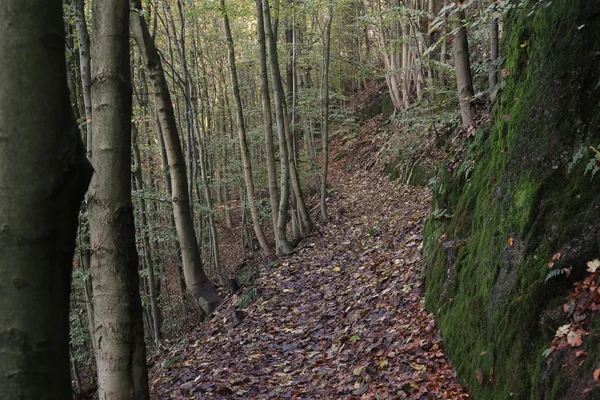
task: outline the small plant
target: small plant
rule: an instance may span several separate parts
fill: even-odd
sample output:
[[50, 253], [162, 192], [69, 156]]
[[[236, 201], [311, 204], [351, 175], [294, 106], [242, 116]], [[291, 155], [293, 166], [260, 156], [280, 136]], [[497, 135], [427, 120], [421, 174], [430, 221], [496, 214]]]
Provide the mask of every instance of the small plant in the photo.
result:
[[546, 358], [551, 354], [552, 354], [552, 350], [551, 348], [546, 348], [542, 353], [542, 355], [545, 359]]
[[595, 153], [594, 155], [590, 160], [586, 167], [585, 174], [586, 174], [591, 171], [591, 179], [593, 179], [595, 175], [600, 169], [600, 146], [597, 148], [592, 147], [594, 146], [590, 146], [590, 149]]
[[237, 279], [241, 285], [246, 285], [250, 283], [255, 280], [256, 277], [253, 269], [249, 267], [244, 267], [237, 271]]
[[257, 289], [255, 288], [250, 288], [246, 290], [245, 290], [243, 294], [240, 297], [236, 305], [237, 309], [243, 309], [247, 307], [256, 299], [257, 295]]
[[169, 358], [164, 361], [162, 366], [164, 367], [162, 368], [168, 368], [174, 365], [180, 361], [181, 361], [181, 357], [179, 356], [174, 356], [176, 357]]
[[445, 218], [452, 218], [452, 215], [448, 213], [449, 212], [445, 209], [441, 209], [437, 208], [431, 212], [431, 217], [433, 220]]
[[544, 281], [544, 283], [548, 282], [549, 280], [565, 274], [569, 275], [571, 271], [567, 268], [558, 268], [560, 269], [553, 270], [548, 273]]

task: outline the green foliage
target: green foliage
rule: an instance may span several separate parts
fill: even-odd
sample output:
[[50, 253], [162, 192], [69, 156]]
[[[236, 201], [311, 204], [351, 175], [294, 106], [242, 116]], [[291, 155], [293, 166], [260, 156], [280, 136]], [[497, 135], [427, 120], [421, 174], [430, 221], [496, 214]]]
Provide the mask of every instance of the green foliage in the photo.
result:
[[243, 309], [249, 306], [257, 297], [257, 289], [253, 287], [245, 290], [243, 294], [240, 297], [236, 305], [237, 309]]
[[248, 266], [245, 266], [237, 271], [236, 277], [240, 284], [245, 285], [247, 285], [255, 280], [256, 276], [255, 272], [253, 268]]
[[549, 272], [544, 280], [544, 283], [548, 282], [549, 280], [565, 274], [566, 274], [566, 271], [564, 269], [560, 268], [559, 268]]
[[[600, 122], [600, 113], [597, 108], [600, 92], [589, 87], [589, 82], [597, 82], [600, 74], [589, 54], [599, 50], [595, 38], [600, 32], [597, 24], [586, 24], [590, 5], [583, 1], [551, 4], [531, 1], [526, 3], [536, 8], [511, 8], [506, 20], [503, 51], [506, 56], [503, 67], [510, 72], [492, 115], [492, 124], [488, 131], [477, 133], [468, 150], [456, 151], [463, 156], [463, 167], [456, 170], [440, 169], [434, 185], [433, 209], [452, 209], [454, 213], [451, 219], [428, 218], [425, 229], [424, 257], [427, 287], [426, 302], [429, 309], [437, 314], [446, 347], [461, 377], [468, 383], [473, 397], [480, 399], [500, 399], [516, 392], [520, 398], [539, 398], [542, 386], [548, 387], [545, 398], [555, 399], [566, 394], [572, 378], [562, 376], [559, 370], [549, 370], [540, 355], [547, 346], [539, 315], [556, 306], [552, 299], [563, 299], [565, 287], [556, 280], [545, 280], [549, 270], [539, 259], [546, 259], [563, 247], [571, 249], [573, 256], [598, 251], [598, 230], [593, 228], [594, 221], [600, 220], [600, 201], [585, 174], [587, 158], [579, 154], [581, 147], [590, 142], [597, 143], [600, 133], [583, 128]], [[481, 385], [476, 378], [482, 351], [492, 351], [494, 380]], [[443, 234], [448, 240], [469, 239], [457, 248], [444, 248], [438, 241]], [[585, 33], [578, 28], [583, 24], [589, 28]], [[552, 274], [561, 275], [566, 271], [558, 269]]]
[[594, 157], [591, 158], [586, 166], [585, 173], [586, 174], [589, 172], [591, 176], [592, 181], [595, 175], [600, 169], [600, 146], [596, 147], [598, 148], [591, 147], [591, 148], [594, 153]]
[[444, 218], [452, 218], [452, 215], [448, 213], [446, 209], [441, 209], [437, 208], [433, 210], [432, 209], [430, 216], [430, 218], [434, 220]]

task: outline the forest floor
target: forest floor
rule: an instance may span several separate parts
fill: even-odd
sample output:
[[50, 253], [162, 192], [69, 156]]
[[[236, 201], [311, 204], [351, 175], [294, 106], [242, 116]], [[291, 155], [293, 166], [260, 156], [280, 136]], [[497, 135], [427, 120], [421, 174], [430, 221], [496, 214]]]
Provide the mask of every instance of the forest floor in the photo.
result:
[[453, 399], [468, 398], [467, 390], [459, 383], [444, 352], [434, 317], [425, 310], [423, 274], [420, 259], [423, 224], [428, 212], [429, 194], [426, 189], [399, 185], [373, 172], [359, 171], [346, 172], [339, 162], [332, 164], [331, 179], [332, 193], [328, 201], [330, 222], [318, 227], [319, 234], [303, 240], [295, 253], [258, 268], [255, 279], [245, 289], [256, 288], [256, 300], [243, 310], [245, 318], [241, 321], [235, 312], [238, 295], [231, 296], [211, 317], [209, 321], [200, 325], [184, 339], [171, 340], [151, 372], [150, 382], [153, 399], [402, 399]]

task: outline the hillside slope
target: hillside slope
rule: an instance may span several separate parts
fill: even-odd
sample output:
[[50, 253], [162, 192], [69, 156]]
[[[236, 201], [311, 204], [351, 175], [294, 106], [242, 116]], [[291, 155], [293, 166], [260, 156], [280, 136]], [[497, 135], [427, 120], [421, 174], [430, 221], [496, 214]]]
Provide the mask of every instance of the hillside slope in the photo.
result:
[[[600, 256], [600, 173], [596, 174], [598, 156], [590, 148], [600, 146], [600, 5], [597, 1], [556, 2], [538, 8], [532, 13], [518, 11], [508, 15], [504, 35], [504, 72], [506, 84], [493, 111], [491, 126], [478, 131], [461, 166], [453, 171], [440, 169], [436, 183], [431, 216], [426, 226], [424, 256], [427, 266], [427, 306], [438, 315], [445, 344], [461, 378], [467, 382], [474, 399], [547, 399], [600, 398], [600, 388], [593, 378], [593, 371], [600, 367], [600, 319], [584, 305], [580, 292], [568, 293], [574, 282], [580, 282], [587, 276], [586, 263]], [[566, 324], [570, 335], [579, 335], [583, 344], [555, 339], [555, 331]], [[594, 291], [597, 283], [595, 274], [589, 282]], [[545, 279], [552, 270], [560, 270], [545, 283]]]

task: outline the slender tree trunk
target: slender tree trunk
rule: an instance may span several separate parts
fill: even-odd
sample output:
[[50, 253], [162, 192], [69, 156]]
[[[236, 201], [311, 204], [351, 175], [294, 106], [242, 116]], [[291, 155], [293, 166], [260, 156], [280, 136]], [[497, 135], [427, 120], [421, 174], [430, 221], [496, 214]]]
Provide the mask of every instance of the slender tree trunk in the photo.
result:
[[[83, 282], [84, 293], [86, 301], [86, 313], [88, 321], [88, 330], [93, 333], [95, 326], [93, 304], [93, 290], [91, 280], [90, 266], [91, 260], [89, 246], [89, 233], [85, 232], [84, 234], [80, 234], [80, 238], [83, 236], [86, 240], [85, 245], [80, 239], [79, 243], [80, 254], [79, 261], [79, 266], [84, 272], [86, 276]], [[82, 250], [82, 245], [86, 247], [86, 250]], [[80, 230], [82, 229], [82, 225], [80, 223]]]
[[200, 183], [201, 183], [208, 211], [209, 233], [214, 262], [215, 271], [221, 285], [226, 285], [227, 281], [224, 278], [223, 271], [220, 259], [220, 255], [215, 217], [213, 200], [209, 184], [209, 180], [207, 170], [206, 149], [204, 141], [206, 135], [202, 135], [198, 132], [200, 129], [204, 130], [197, 118], [194, 118], [195, 128], [199, 146], [198, 147], [200, 170]]
[[457, 84], [462, 123], [465, 128], [472, 124], [475, 113], [475, 109], [473, 103], [473, 89], [469, 55], [469, 48], [466, 28], [463, 26], [464, 15], [464, 11], [459, 8], [454, 14], [456, 24], [461, 24], [455, 36], [454, 41], [454, 58], [457, 80]]
[[401, 82], [400, 75], [397, 71], [401, 68], [395, 55], [396, 51], [388, 49], [388, 42], [385, 34], [382, 15], [383, 11], [380, 0], [377, 0], [378, 30], [379, 47], [384, 61], [384, 66], [386, 73], [386, 81], [395, 111], [401, 110], [403, 106], [403, 92], [401, 92]]
[[[300, 230], [312, 231], [313, 225], [304, 201], [297, 170], [297, 152], [294, 150], [295, 138], [292, 131], [291, 122], [286, 111], [287, 107], [285, 96], [278, 63], [275, 65], [271, 62], [272, 67], [276, 67], [279, 80], [279, 84], [276, 83], [275, 75], [273, 75], [274, 89], [280, 91], [281, 102], [278, 106], [277, 97], [275, 97], [275, 105], [282, 108], [285, 138], [286, 137], [287, 152], [289, 159], [289, 179], [291, 186], [292, 193], [295, 199], [293, 203], [296, 212], [299, 216], [299, 222], [301, 223]], [[276, 35], [271, 35], [274, 38], [273, 45], [276, 55], [277, 51], [276, 40]], [[271, 46], [270, 41], [268, 46]]]
[[271, 72], [273, 79], [273, 89], [277, 130], [279, 142], [281, 175], [280, 186], [281, 184], [279, 207], [277, 221], [277, 234], [279, 238], [280, 251], [284, 254], [288, 254], [293, 250], [287, 239], [286, 230], [288, 215], [290, 188], [289, 182], [290, 176], [290, 169], [288, 151], [285, 129], [285, 115], [283, 109], [283, 104], [284, 100], [278, 61], [278, 57], [276, 44], [270, 16], [269, 0], [263, 0], [263, 20], [267, 43], [267, 49]]
[[[140, 49], [154, 89], [156, 108], [159, 114], [159, 120], [167, 152], [172, 188], [173, 211], [182, 254], [184, 275], [188, 291], [207, 315], [211, 313], [221, 300], [216, 289], [207, 278], [202, 266], [199, 248], [191, 214], [188, 189], [183, 152], [177, 131], [173, 108], [160, 57], [154, 42], [150, 35], [144, 18], [135, 12], [131, 12], [131, 19], [133, 35]], [[141, 0], [133, 0], [131, 4], [134, 10], [141, 10]]]
[[149, 395], [143, 325], [143, 313], [139, 291], [138, 258], [135, 242], [135, 231], [133, 209], [131, 198], [131, 122], [132, 100], [129, 47], [129, 8], [127, 3], [121, 0], [105, 0], [93, 2], [92, 73], [92, 112], [96, 120], [93, 157], [98, 172], [92, 180], [88, 200], [90, 232], [91, 261], [95, 322], [94, 341], [98, 378], [98, 394], [100, 400], [132, 399], [148, 399]]
[[76, 30], [79, 44], [80, 72], [83, 91], [83, 95], [87, 134], [87, 151], [88, 157], [91, 157], [93, 140], [92, 121], [91, 87], [90, 66], [90, 40], [85, 15], [85, 0], [74, 0]]
[[490, 54], [489, 77], [489, 86], [490, 94], [492, 101], [495, 99], [495, 88], [497, 84], [497, 67], [496, 62], [498, 58], [499, 54], [499, 34], [498, 19], [492, 19], [489, 24], [490, 40]]
[[289, 129], [289, 125], [286, 121], [285, 129], [288, 149], [288, 155], [290, 158], [289, 164], [290, 174], [290, 179], [295, 199], [295, 207], [299, 216], [302, 231], [310, 232], [313, 228], [313, 224], [311, 220], [303, 198], [299, 177], [296, 166], [297, 160], [293, 158], [294, 154], [292, 145], [294, 140], [291, 134], [291, 129]]
[[[150, 297], [154, 338], [157, 343], [161, 338], [161, 321], [160, 308], [158, 302], [158, 295], [156, 287], [156, 282], [154, 270], [154, 264], [150, 245], [151, 241], [152, 229], [148, 220], [148, 209], [143, 194], [139, 199], [140, 206], [141, 226], [143, 231], [142, 235], [144, 248], [144, 256], [148, 270], [149, 297]], [[143, 193], [144, 189], [144, 183], [142, 174], [141, 159], [137, 141], [138, 131], [134, 124], [132, 127], [132, 151], [134, 159], [134, 169], [133, 173], [135, 185], [137, 190]]]
[[67, 80], [62, 2], [25, 0], [18, 3], [3, 3], [0, 7], [0, 64], [0, 203], [0, 331], [0, 399], [72, 399], [69, 353], [69, 300], [73, 254], [80, 206], [92, 174], [71, 108]]
[[276, 166], [273, 137], [273, 126], [271, 104], [269, 91], [267, 61], [263, 13], [262, 8], [262, 0], [256, 0], [257, 22], [257, 27], [259, 50], [260, 78], [261, 78], [261, 95], [264, 125], [265, 142], [267, 166], [268, 180], [273, 229], [275, 234], [277, 253], [280, 249], [280, 237], [277, 233], [277, 227], [279, 204], [279, 196], [277, 184]]
[[[155, 114], [157, 134], [157, 138], [159, 143], [161, 154], [161, 165], [164, 176], [165, 189], [168, 196], [172, 199], [172, 187], [168, 161], [165, 142], [163, 136], [156, 101], [155, 103]], [[179, 255], [180, 247], [178, 236], [174, 237], [174, 251], [177, 260], [175, 268], [177, 280], [177, 285], [183, 310], [187, 315], [187, 308], [185, 300], [185, 295], [186, 291], [184, 275], [183, 273]], [[169, 226], [173, 231], [177, 232], [177, 226], [175, 222], [174, 214], [172, 211], [169, 215]]]
[[248, 201], [255, 233], [261, 247], [263, 253], [268, 256], [271, 252], [259, 221], [259, 215], [255, 200], [255, 195], [250, 156], [246, 138], [243, 113], [235, 61], [235, 51], [228, 16], [225, 7], [224, 0], [220, 0], [221, 9], [223, 16], [223, 24], [227, 43], [230, 75], [232, 87], [232, 94], [237, 120], [237, 126], [240, 144], [241, 155], [244, 172]]
[[328, 11], [328, 18], [325, 29], [323, 66], [322, 91], [322, 129], [323, 163], [321, 183], [320, 210], [324, 222], [327, 222], [328, 218], [326, 200], [327, 189], [326, 188], [328, 172], [329, 134], [328, 136], [329, 122], [329, 68], [330, 54], [331, 28], [333, 17], [333, 0], [329, 0]]
[[78, 395], [82, 393], [82, 387], [78, 364], [76, 359], [74, 356], [74, 350], [72, 346], [70, 344], [70, 348], [71, 370], [71, 375], [74, 382], [75, 388], [74, 392]]

